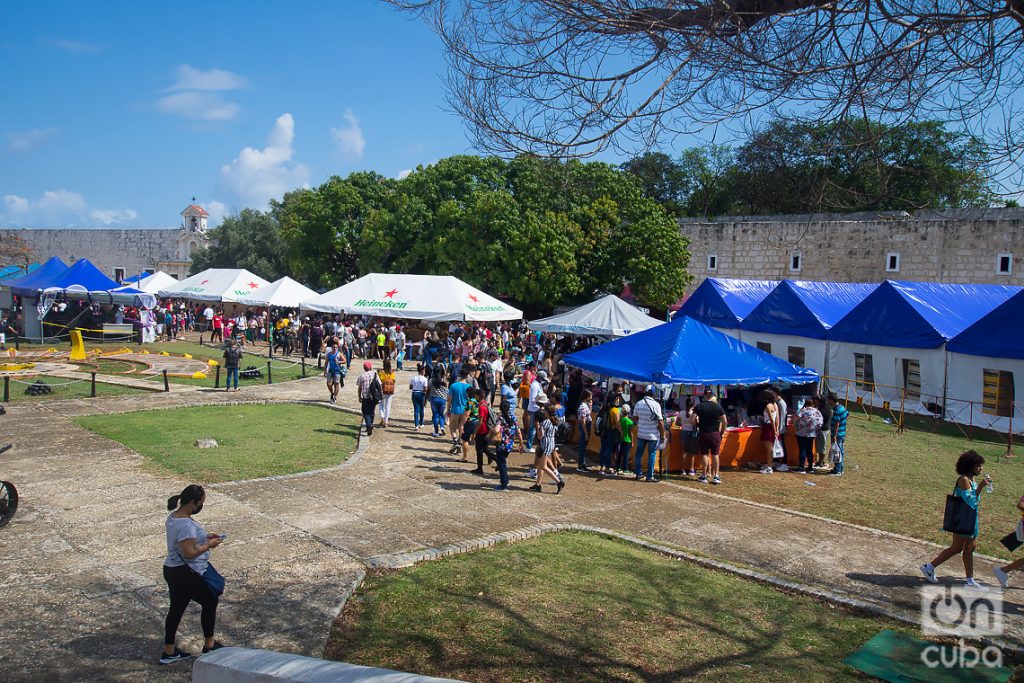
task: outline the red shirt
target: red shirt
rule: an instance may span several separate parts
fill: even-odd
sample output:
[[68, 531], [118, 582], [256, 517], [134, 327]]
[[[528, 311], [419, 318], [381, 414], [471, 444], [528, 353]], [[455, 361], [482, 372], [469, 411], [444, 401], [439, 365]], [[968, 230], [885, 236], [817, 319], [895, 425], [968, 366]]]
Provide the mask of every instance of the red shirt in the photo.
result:
[[485, 403], [481, 403], [479, 406], [480, 423], [476, 431], [476, 435], [486, 435], [489, 431], [487, 424], [489, 416], [489, 408]]
[[223, 325], [223, 320], [222, 316], [216, 315], [213, 318], [213, 329], [221, 329]]

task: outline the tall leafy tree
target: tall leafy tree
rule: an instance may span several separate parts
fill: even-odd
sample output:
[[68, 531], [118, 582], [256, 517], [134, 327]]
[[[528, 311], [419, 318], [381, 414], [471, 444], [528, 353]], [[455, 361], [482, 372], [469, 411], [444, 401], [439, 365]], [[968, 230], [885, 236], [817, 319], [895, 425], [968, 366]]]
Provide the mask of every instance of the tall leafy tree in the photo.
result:
[[286, 248], [277, 219], [271, 214], [252, 209], [244, 209], [238, 215], [225, 218], [221, 225], [209, 232], [211, 245], [198, 250], [193, 254], [190, 273], [194, 274], [208, 268], [244, 268], [272, 281], [290, 273], [286, 258]]

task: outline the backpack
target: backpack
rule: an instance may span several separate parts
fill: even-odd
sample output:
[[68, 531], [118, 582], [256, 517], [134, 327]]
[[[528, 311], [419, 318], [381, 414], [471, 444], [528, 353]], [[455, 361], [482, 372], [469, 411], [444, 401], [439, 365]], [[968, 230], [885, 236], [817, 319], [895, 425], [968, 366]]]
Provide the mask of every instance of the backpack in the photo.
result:
[[383, 388], [379, 376], [375, 375], [368, 390], [369, 398], [373, 403], [380, 403], [383, 398]]
[[595, 434], [598, 436], [603, 436], [605, 432], [608, 428], [608, 424], [610, 416], [610, 403], [606, 402], [602, 407], [595, 422], [594, 427]]
[[568, 443], [571, 431], [571, 427], [567, 421], [568, 420], [562, 419], [556, 427], [555, 436], [556, 443], [563, 444]]

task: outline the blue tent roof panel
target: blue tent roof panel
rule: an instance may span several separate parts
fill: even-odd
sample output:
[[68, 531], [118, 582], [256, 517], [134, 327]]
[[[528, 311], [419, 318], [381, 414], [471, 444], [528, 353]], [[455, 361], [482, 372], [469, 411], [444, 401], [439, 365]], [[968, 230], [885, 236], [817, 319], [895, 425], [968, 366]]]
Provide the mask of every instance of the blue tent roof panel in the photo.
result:
[[779, 285], [779, 281], [714, 278], [707, 278], [683, 304], [676, 315], [690, 317], [712, 327], [727, 329], [737, 328], [745, 317]]
[[105, 275], [87, 259], [81, 259], [56, 277], [48, 284], [40, 289], [59, 289], [80, 288], [90, 292], [99, 291], [108, 291], [122, 286]]
[[974, 285], [887, 281], [881, 284], [846, 316], [829, 331], [828, 336], [831, 340], [907, 348], [937, 348], [954, 337], [1022, 289], [1018, 287], [999, 285]]
[[949, 341], [947, 348], [950, 352], [986, 357], [1024, 359], [1024, 289], [1001, 304]]
[[67, 270], [68, 266], [58, 257], [51, 257], [34, 271], [20, 278], [6, 281], [3, 285], [10, 288], [17, 295], [32, 294], [46, 287], [55, 278]]
[[565, 363], [600, 375], [639, 382], [662, 384], [756, 384], [764, 382], [783, 382], [799, 384], [817, 381], [818, 375], [815, 371], [798, 367], [740, 341], [687, 316], [678, 316], [671, 322], [566, 356]]
[[827, 283], [783, 280], [742, 322], [739, 328], [750, 331], [793, 335], [816, 339], [824, 339], [828, 330], [837, 323], [876, 288], [876, 284], [854, 283]]

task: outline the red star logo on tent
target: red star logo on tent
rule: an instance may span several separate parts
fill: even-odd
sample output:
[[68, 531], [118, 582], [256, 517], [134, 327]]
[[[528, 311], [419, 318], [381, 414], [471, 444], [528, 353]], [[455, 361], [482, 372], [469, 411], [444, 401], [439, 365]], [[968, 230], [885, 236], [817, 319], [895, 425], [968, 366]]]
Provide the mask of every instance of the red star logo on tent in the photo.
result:
[[260, 286], [256, 283], [252, 282], [246, 284], [252, 289], [256, 289]]
[[209, 282], [209, 280], [204, 280], [200, 282], [200, 285], [203, 285]]
[[479, 302], [479, 298], [472, 294], [467, 295], [472, 302], [477, 303]]
[[386, 292], [384, 296], [387, 298], [394, 298], [394, 296], [397, 292], [399, 290], [395, 289]]

